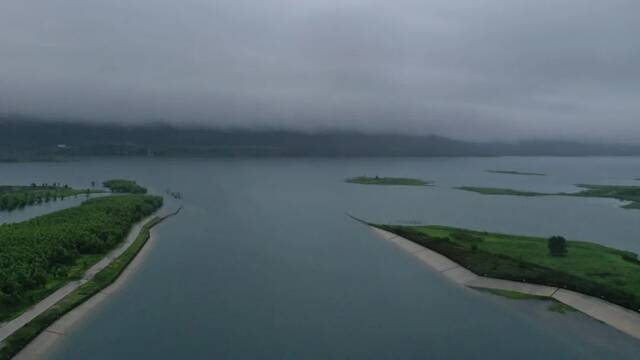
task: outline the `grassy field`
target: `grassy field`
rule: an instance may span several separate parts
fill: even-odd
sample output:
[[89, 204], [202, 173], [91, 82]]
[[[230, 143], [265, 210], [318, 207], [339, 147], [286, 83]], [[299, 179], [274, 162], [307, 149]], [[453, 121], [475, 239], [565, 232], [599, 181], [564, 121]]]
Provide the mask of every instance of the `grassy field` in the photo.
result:
[[4, 345], [0, 350], [0, 360], [7, 360], [15, 355], [39, 334], [58, 319], [93, 296], [94, 295], [114, 282], [142, 248], [150, 237], [150, 229], [165, 219], [167, 217], [155, 217], [147, 222], [143, 227], [132, 245], [109, 265], [101, 271], [91, 280], [84, 284], [10, 336], [4, 341]]
[[532, 237], [481, 232], [440, 226], [411, 226], [375, 225], [383, 229], [397, 234], [442, 254], [459, 263], [479, 275], [565, 288], [600, 298], [634, 310], [640, 309], [640, 263], [636, 254], [586, 242], [574, 241], [567, 241], [568, 256], [550, 256], [546, 239]]
[[425, 181], [419, 179], [407, 178], [385, 177], [380, 177], [376, 176], [374, 177], [360, 176], [358, 177], [350, 178], [345, 181], [349, 183], [368, 185], [392, 185], [415, 186], [426, 186], [431, 185], [431, 182]]
[[505, 188], [479, 187], [466, 186], [460, 187], [456, 187], [456, 189], [474, 192], [486, 195], [500, 195], [523, 196], [531, 197], [538, 196], [565, 196], [606, 198], [610, 198], [629, 202], [629, 204], [624, 205], [623, 208], [632, 209], [640, 209], [640, 186], [605, 185], [577, 184], [576, 186], [584, 190], [572, 193], [566, 193], [562, 192], [556, 193], [547, 193], [524, 191]]
[[543, 173], [525, 172], [516, 171], [496, 170], [486, 170], [486, 172], [490, 173], [499, 174], [512, 175], [533, 176], [545, 176], [547, 175]]

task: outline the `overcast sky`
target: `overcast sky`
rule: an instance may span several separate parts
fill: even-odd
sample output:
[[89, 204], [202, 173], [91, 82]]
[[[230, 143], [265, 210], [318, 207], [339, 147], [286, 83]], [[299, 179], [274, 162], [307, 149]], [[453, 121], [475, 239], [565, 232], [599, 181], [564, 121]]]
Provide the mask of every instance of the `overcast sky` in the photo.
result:
[[640, 142], [640, 0], [433, 0], [217, 0], [0, 0], [0, 113], [69, 116], [94, 121], [136, 122], [162, 120], [177, 123], [199, 123], [217, 126], [258, 126], [321, 129], [332, 128], [438, 134], [466, 139], [569, 138]]

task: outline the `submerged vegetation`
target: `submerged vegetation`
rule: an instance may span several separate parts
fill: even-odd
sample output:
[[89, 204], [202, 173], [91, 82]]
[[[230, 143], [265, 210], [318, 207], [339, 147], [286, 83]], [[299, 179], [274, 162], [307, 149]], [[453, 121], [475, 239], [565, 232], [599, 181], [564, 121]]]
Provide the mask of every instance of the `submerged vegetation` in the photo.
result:
[[29, 186], [12, 186], [10, 185], [0, 186], [0, 210], [6, 210], [10, 211], [16, 209], [38, 204], [65, 199], [70, 196], [76, 196], [80, 194], [87, 194], [100, 191], [86, 189], [86, 190], [71, 189], [68, 185], [52, 184], [44, 184], [38, 185], [34, 183]]
[[495, 295], [503, 297], [514, 300], [547, 300], [550, 298], [536, 295], [527, 294], [519, 292], [507, 290], [475, 287], [473, 288], [481, 292], [489, 293]]
[[382, 177], [376, 176], [374, 177], [360, 176], [358, 177], [350, 178], [345, 181], [349, 183], [368, 185], [393, 185], [416, 186], [427, 186], [433, 184], [430, 182], [418, 179], [410, 178], [388, 177]]
[[567, 253], [563, 256], [550, 256], [547, 240], [542, 238], [481, 232], [441, 226], [416, 226], [374, 225], [385, 230], [392, 232], [446, 256], [477, 274], [497, 278], [565, 288], [606, 300], [636, 311], [640, 308], [640, 262], [636, 254], [591, 243], [575, 241], [566, 241]]
[[549, 306], [546, 308], [550, 311], [563, 314], [570, 312], [578, 311], [572, 307], [562, 303], [550, 297], [527, 294], [514, 291], [499, 289], [482, 288], [478, 287], [472, 287], [481, 292], [487, 293], [506, 298], [513, 300], [533, 300], [546, 301], [550, 302]]
[[161, 206], [163, 201], [161, 197], [146, 195], [124, 195], [90, 199], [75, 207], [40, 216], [24, 222], [0, 225], [0, 321], [8, 320], [57, 289], [70, 280], [80, 276], [94, 263], [123, 240], [134, 224], [155, 211]]
[[577, 184], [576, 186], [583, 189], [579, 192], [569, 193], [562, 192], [554, 193], [547, 193], [523, 191], [505, 188], [479, 187], [469, 187], [471, 186], [457, 187], [456, 189], [474, 192], [486, 195], [500, 195], [523, 196], [533, 197], [534, 196], [567, 196], [586, 197], [609, 198], [630, 202], [622, 208], [633, 209], [640, 209], [640, 186], [610, 185]]
[[545, 176], [547, 175], [543, 173], [527, 172], [514, 171], [498, 170], [486, 170], [486, 172], [490, 173], [499, 174], [512, 175], [533, 176]]
[[120, 179], [114, 179], [103, 182], [103, 186], [110, 190], [114, 193], [122, 193], [143, 194], [147, 192], [147, 189], [139, 185], [135, 181]]

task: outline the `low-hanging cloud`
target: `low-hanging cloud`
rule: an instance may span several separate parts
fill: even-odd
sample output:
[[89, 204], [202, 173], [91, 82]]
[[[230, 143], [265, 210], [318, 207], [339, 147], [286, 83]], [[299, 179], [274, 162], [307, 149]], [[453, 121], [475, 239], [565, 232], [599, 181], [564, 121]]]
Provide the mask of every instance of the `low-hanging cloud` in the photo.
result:
[[279, 127], [308, 130], [337, 129], [437, 134], [475, 139], [558, 138], [640, 141], [640, 42], [636, 39], [640, 31], [640, 1], [552, 0], [434, 0], [322, 0], [102, 0], [3, 0], [0, 6], [0, 112], [72, 117], [93, 121], [141, 122], [162, 120], [180, 124], [202, 124], [214, 126]]

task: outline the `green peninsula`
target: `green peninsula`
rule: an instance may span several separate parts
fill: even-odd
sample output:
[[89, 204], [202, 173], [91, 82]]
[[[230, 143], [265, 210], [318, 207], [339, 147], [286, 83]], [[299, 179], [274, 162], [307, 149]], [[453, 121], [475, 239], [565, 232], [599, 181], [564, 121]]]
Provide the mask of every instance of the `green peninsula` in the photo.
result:
[[566, 241], [567, 253], [563, 256], [551, 256], [547, 239], [525, 236], [492, 233], [442, 226], [371, 225], [396, 234], [441, 254], [479, 275], [515, 281], [565, 288], [606, 300], [636, 311], [640, 308], [640, 262], [636, 254], [592, 243], [576, 241]]
[[486, 195], [500, 195], [523, 196], [531, 197], [536, 196], [570, 196], [581, 197], [604, 198], [610, 198], [630, 202], [621, 207], [628, 209], [640, 209], [640, 186], [608, 185], [578, 184], [576, 186], [584, 190], [572, 193], [561, 192], [555, 193], [534, 192], [517, 190], [505, 188], [481, 187], [472, 187], [470, 186], [456, 187], [456, 189], [474, 192]]
[[360, 176], [358, 177], [350, 178], [345, 181], [348, 183], [367, 185], [391, 185], [414, 186], [428, 186], [433, 184], [427, 181], [411, 178], [387, 177], [380, 177], [376, 176], [374, 177]]
[[34, 183], [28, 186], [22, 186], [8, 185], [0, 186], [0, 211], [4, 210], [9, 211], [30, 206], [64, 199], [70, 196], [76, 196], [80, 194], [88, 194], [102, 191], [85, 189], [81, 190], [72, 188], [67, 185], [53, 184], [43, 184], [39, 185]]
[[89, 268], [111, 250], [123, 241], [134, 224], [160, 208], [163, 202], [162, 197], [146, 195], [122, 195], [95, 198], [87, 200], [80, 205], [37, 217], [27, 221], [0, 225], [0, 321], [9, 320], [50, 294], [71, 280], [78, 279]]

